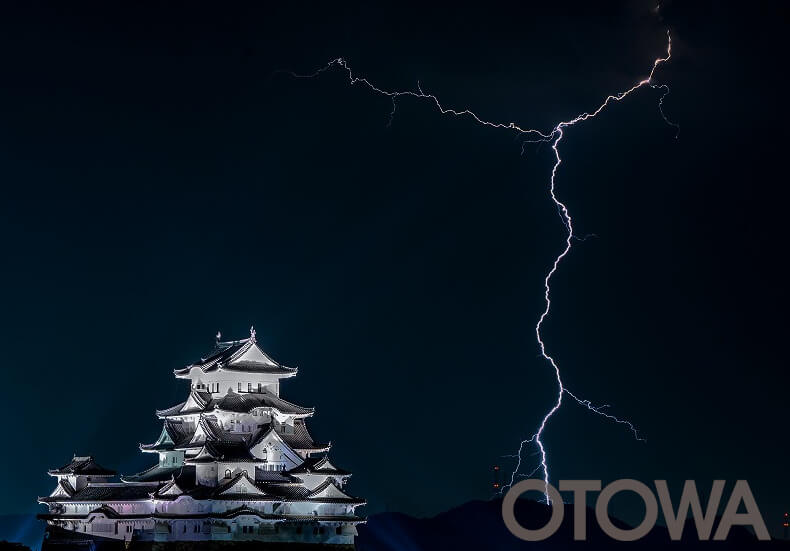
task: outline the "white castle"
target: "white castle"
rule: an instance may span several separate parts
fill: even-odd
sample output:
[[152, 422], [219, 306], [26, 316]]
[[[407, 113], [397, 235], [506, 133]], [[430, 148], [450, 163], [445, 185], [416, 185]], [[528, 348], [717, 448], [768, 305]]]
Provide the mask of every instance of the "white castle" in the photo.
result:
[[187, 401], [156, 413], [163, 422], [162, 433], [153, 444], [140, 445], [141, 451], [158, 455], [158, 463], [144, 472], [112, 481], [116, 473], [99, 466], [91, 456], [75, 456], [69, 464], [48, 472], [58, 480], [52, 495], [38, 499], [49, 507], [49, 512], [38, 516], [47, 521], [49, 536], [109, 538], [128, 542], [209, 541], [246, 541], [315, 543], [353, 545], [357, 525], [365, 520], [354, 512], [365, 501], [347, 494], [344, 487], [351, 473], [335, 467], [326, 456], [331, 445], [314, 442], [304, 422], [315, 410], [299, 406], [280, 398], [280, 380], [296, 376], [297, 370], [273, 361], [258, 344], [253, 328], [248, 339], [220, 342], [220, 334], [211, 355], [174, 372], [177, 378], [190, 380], [190, 392]]

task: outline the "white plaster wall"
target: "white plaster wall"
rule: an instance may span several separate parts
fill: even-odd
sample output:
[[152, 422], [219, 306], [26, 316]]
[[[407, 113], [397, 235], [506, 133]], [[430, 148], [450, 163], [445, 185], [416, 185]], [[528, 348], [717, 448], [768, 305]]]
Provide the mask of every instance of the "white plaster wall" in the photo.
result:
[[205, 385], [199, 389], [214, 393], [224, 394], [230, 391], [238, 392], [241, 384], [241, 392], [248, 392], [249, 385], [252, 385], [252, 391], [257, 393], [259, 382], [262, 388], [279, 396], [279, 380], [284, 377], [275, 374], [236, 372], [219, 370], [207, 373], [196, 367], [191, 370], [187, 377], [193, 389], [199, 385]]

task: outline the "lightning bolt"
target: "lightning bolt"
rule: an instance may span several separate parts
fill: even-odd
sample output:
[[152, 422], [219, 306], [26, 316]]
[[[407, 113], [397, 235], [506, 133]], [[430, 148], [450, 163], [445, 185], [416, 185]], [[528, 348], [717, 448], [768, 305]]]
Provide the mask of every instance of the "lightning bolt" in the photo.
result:
[[596, 117], [612, 104], [621, 101], [644, 86], [663, 91], [658, 102], [659, 113], [665, 122], [676, 129], [675, 139], [679, 132], [679, 126], [666, 117], [663, 107], [663, 102], [670, 89], [667, 85], [654, 83], [654, 75], [659, 66], [669, 61], [671, 57], [671, 36], [668, 30], [666, 52], [664, 56], [655, 59], [648, 76], [626, 90], [608, 96], [592, 112], [585, 112], [569, 120], [559, 122], [549, 131], [523, 127], [513, 122], [504, 123], [485, 120], [469, 109], [456, 109], [444, 106], [436, 95], [424, 91], [418, 81], [416, 90], [393, 91], [380, 88], [364, 77], [356, 76], [345, 58], [334, 59], [313, 73], [304, 75], [288, 72], [293, 78], [315, 78], [333, 68], [339, 68], [346, 73], [350, 86], [361, 85], [377, 94], [390, 98], [392, 105], [387, 126], [391, 125], [397, 110], [399, 98], [410, 97], [427, 101], [433, 104], [440, 114], [468, 118], [482, 126], [511, 131], [524, 138], [522, 145], [522, 154], [527, 143], [549, 143], [555, 158], [550, 177], [549, 193], [567, 231], [563, 249], [555, 258], [544, 279], [544, 309], [535, 325], [535, 333], [541, 356], [554, 370], [557, 386], [557, 394], [554, 404], [543, 417], [537, 430], [528, 438], [521, 441], [516, 454], [517, 461], [508, 484], [502, 486], [501, 491], [513, 485], [516, 478], [524, 475], [519, 473], [522, 466], [524, 448], [531, 444], [537, 445], [540, 462], [528, 476], [541, 472], [546, 485], [545, 500], [549, 503], [548, 486], [550, 476], [546, 448], [542, 438], [549, 420], [562, 406], [563, 396], [567, 396], [591, 412], [628, 428], [637, 440], [643, 441], [637, 429], [631, 422], [612, 415], [605, 411], [608, 405], [595, 406], [588, 400], [580, 398], [564, 385], [558, 364], [552, 355], [547, 352], [541, 329], [551, 310], [551, 281], [565, 257], [571, 252], [573, 240], [584, 240], [586, 236], [581, 237], [575, 236], [572, 218], [567, 207], [556, 195], [556, 180], [558, 171], [563, 161], [560, 152], [560, 144], [565, 136], [566, 129]]

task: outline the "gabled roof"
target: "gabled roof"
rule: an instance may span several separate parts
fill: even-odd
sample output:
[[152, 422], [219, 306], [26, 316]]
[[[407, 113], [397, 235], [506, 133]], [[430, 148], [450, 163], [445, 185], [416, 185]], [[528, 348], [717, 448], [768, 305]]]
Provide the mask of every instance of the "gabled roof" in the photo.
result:
[[180, 412], [183, 413], [195, 413], [204, 411], [211, 400], [211, 393], [197, 390], [198, 389], [191, 389], [189, 397], [184, 403]]
[[160, 499], [172, 500], [182, 495], [188, 495], [198, 487], [196, 476], [195, 466], [185, 465], [178, 468], [172, 473], [170, 477], [159, 489], [153, 497]]
[[297, 421], [294, 424], [294, 434], [285, 434], [275, 430], [272, 423], [265, 424], [250, 443], [250, 447], [253, 447], [259, 443], [268, 435], [273, 432], [288, 446], [295, 451], [305, 451], [316, 452], [328, 450], [332, 444], [315, 443], [312, 438], [303, 422]]
[[206, 442], [235, 443], [247, 443], [252, 436], [252, 433], [242, 433], [227, 431], [221, 427], [216, 417], [207, 415], [201, 415], [196, 429], [184, 442], [176, 447], [182, 449], [200, 447]]
[[158, 490], [157, 495], [170, 496], [175, 496], [183, 494], [184, 490], [178, 486], [178, 485], [173, 479], [167, 483]]
[[253, 332], [250, 338], [236, 341], [217, 342], [213, 351], [206, 357], [181, 369], [174, 370], [175, 376], [180, 377], [188, 376], [192, 369], [199, 368], [205, 373], [220, 369], [234, 371], [279, 374], [285, 376], [294, 375], [297, 370], [280, 364], [267, 355], [258, 345]]
[[50, 495], [50, 497], [62, 497], [69, 498], [74, 495], [75, 491], [72, 485], [65, 479], [60, 479], [54, 491]]
[[177, 420], [166, 419], [163, 424], [163, 428], [157, 441], [152, 444], [141, 444], [139, 448], [143, 451], [169, 451], [182, 446], [188, 443], [194, 433], [182, 422]]
[[335, 485], [332, 480], [327, 480], [315, 488], [312, 492], [308, 494], [307, 498], [314, 501], [331, 502], [343, 502], [364, 503], [364, 500], [348, 495]]
[[77, 456], [75, 455], [70, 463], [57, 469], [48, 470], [49, 474], [54, 476], [61, 475], [79, 475], [102, 476], [114, 476], [117, 472], [105, 468], [96, 463], [92, 456]]
[[315, 474], [341, 476], [351, 476], [350, 472], [345, 470], [336, 468], [333, 464], [331, 464], [327, 456], [315, 457], [308, 458], [300, 465], [287, 472], [294, 474]]
[[220, 484], [213, 492], [214, 496], [223, 499], [229, 499], [230, 496], [253, 496], [262, 497], [267, 495], [266, 491], [246, 474], [243, 472]]
[[156, 415], [160, 418], [168, 417], [180, 413], [183, 409], [186, 404], [186, 401], [178, 404], [169, 408], [161, 410], [156, 410]]

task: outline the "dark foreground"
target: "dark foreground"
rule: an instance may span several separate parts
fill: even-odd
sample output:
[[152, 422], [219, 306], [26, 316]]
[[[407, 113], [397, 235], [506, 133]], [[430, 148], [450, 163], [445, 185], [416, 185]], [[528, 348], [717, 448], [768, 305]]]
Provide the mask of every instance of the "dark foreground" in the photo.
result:
[[[634, 542], [618, 542], [611, 539], [598, 528], [593, 509], [587, 509], [587, 541], [577, 542], [573, 540], [573, 513], [571, 505], [567, 505], [563, 524], [555, 535], [543, 542], [526, 542], [516, 539], [504, 526], [501, 514], [501, 500], [471, 502], [431, 518], [418, 519], [397, 513], [389, 513], [371, 516], [367, 525], [359, 527], [360, 535], [357, 539], [357, 550], [362, 551], [495, 550], [500, 551], [585, 549], [594, 550], [623, 549], [646, 550], [670, 549], [674, 551], [709, 550], [790, 549], [790, 542], [777, 540], [761, 542], [743, 527], [733, 527], [727, 540], [723, 542], [698, 542], [694, 525], [687, 522], [682, 541], [671, 541], [665, 528], [657, 525], [644, 539]], [[548, 520], [550, 512], [546, 505], [521, 499], [516, 506], [516, 517], [527, 527], [538, 528]], [[625, 524], [619, 523], [625, 529]]]
[[[665, 528], [658, 526], [642, 540], [630, 543], [613, 541], [598, 528], [592, 509], [587, 511], [587, 542], [574, 542], [572, 532], [573, 513], [571, 506], [567, 506], [565, 518], [562, 526], [554, 536], [542, 542], [523, 542], [511, 535], [502, 522], [500, 500], [471, 502], [433, 517], [420, 519], [397, 513], [386, 513], [371, 516], [367, 524], [360, 526], [356, 546], [357, 551], [503, 550], [501, 551], [582, 549], [599, 550], [616, 548], [645, 550], [670, 549], [674, 551], [767, 549], [790, 550], [790, 542], [777, 540], [766, 542], [757, 541], [751, 533], [740, 527], [733, 527], [726, 542], [699, 542], [692, 523], [687, 523], [682, 541], [672, 542]], [[233, 550], [300, 551], [304, 549], [314, 551], [348, 549], [343, 547], [296, 544], [275, 545], [252, 542], [183, 542], [179, 543], [133, 543], [128, 548], [149, 551], [229, 551]], [[126, 549], [123, 543], [114, 540], [96, 541], [69, 540], [60, 533], [42, 539], [43, 523], [39, 523], [40, 531], [25, 538], [23, 542], [35, 551], [70, 551], [74, 550], [109, 551], [121, 551]], [[550, 513], [546, 505], [521, 499], [516, 508], [516, 515], [526, 526], [537, 527], [546, 521]], [[24, 549], [0, 543], [0, 551], [24, 551]], [[10, 539], [8, 534], [0, 534], [0, 538]]]

